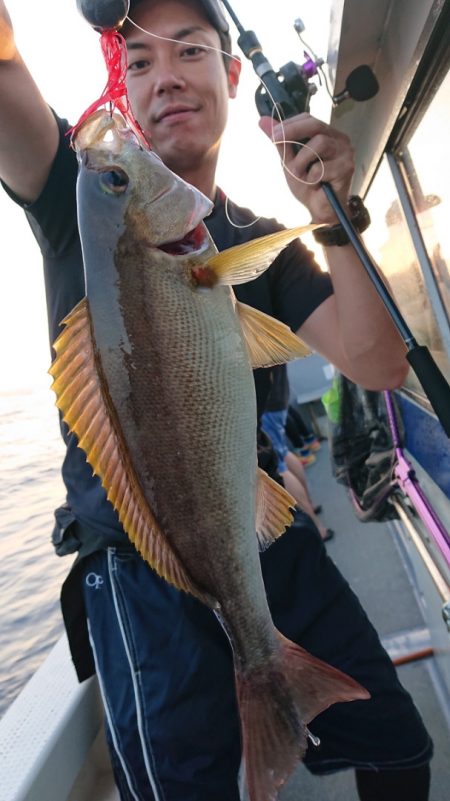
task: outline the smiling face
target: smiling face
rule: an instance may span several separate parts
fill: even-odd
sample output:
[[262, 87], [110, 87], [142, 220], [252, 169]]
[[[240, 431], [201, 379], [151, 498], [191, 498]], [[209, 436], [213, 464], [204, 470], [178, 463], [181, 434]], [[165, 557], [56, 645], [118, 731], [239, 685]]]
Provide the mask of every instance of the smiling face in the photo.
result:
[[129, 96], [134, 115], [149, 138], [152, 146], [170, 169], [188, 179], [192, 173], [215, 170], [220, 141], [227, 119], [228, 98], [235, 96], [240, 68], [238, 62], [231, 58], [229, 67], [225, 67], [222, 54], [211, 48], [220, 48], [219, 35], [202, 13], [201, 7], [193, 0], [143, 0], [132, 12], [131, 18], [142, 28], [167, 39], [184, 40], [189, 45], [149, 36], [128, 23], [124, 31], [127, 43], [129, 64], [127, 82]]

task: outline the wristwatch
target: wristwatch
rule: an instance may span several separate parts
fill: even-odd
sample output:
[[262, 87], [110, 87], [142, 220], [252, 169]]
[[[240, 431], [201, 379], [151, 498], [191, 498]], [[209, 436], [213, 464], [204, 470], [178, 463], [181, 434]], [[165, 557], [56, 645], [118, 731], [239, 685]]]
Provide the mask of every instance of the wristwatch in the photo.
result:
[[[335, 246], [343, 246], [349, 243], [349, 238], [347, 234], [340, 223], [334, 225], [321, 227], [312, 232], [315, 240], [324, 247]], [[367, 229], [371, 222], [370, 215], [361, 198], [355, 194], [349, 197], [347, 205], [348, 214], [353, 226], [359, 234]]]

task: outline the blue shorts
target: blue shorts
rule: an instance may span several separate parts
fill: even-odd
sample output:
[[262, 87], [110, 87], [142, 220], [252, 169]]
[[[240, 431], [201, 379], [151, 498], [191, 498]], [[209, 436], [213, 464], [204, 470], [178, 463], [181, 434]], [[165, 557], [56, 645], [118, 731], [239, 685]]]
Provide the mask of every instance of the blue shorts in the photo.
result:
[[[232, 657], [229, 642], [211, 610], [167, 584], [131, 549], [110, 549], [87, 556], [80, 573], [99, 681], [106, 711], [107, 731], [116, 780], [123, 801], [239, 801], [237, 777], [241, 754]], [[353, 592], [328, 556], [318, 533], [308, 517], [298, 513], [297, 523], [260, 557], [272, 616], [278, 629], [312, 653], [355, 677], [371, 692], [371, 700], [333, 705], [310, 724], [311, 731], [322, 739], [320, 748], [309, 747], [304, 763], [317, 775], [351, 767], [384, 768], [412, 768], [428, 762], [432, 754], [432, 744], [411, 698], [398, 681], [394, 667]]]
[[287, 410], [282, 411], [264, 412], [261, 418], [261, 427], [270, 439], [277, 456], [278, 462], [278, 472], [282, 473], [287, 471], [287, 467], [285, 462], [285, 458], [289, 450], [286, 439], [285, 428], [287, 416]]

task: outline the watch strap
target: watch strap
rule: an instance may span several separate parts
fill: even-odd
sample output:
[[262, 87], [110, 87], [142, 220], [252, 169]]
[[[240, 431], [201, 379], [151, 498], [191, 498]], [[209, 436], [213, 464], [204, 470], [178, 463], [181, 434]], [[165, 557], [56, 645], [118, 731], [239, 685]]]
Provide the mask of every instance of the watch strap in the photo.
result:
[[[313, 231], [313, 236], [316, 241], [324, 247], [337, 246], [343, 246], [349, 244], [349, 238], [347, 234], [340, 223], [330, 226], [323, 226]], [[349, 217], [353, 226], [359, 234], [369, 227], [371, 220], [370, 215], [361, 198], [355, 194], [349, 197], [347, 205]]]

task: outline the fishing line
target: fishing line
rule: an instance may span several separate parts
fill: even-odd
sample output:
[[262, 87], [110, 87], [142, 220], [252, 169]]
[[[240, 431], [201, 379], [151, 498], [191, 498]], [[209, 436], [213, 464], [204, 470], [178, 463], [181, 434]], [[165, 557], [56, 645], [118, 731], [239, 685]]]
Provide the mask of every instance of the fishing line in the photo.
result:
[[[272, 103], [272, 107], [277, 116], [281, 127], [283, 139], [277, 141], [271, 136], [271, 141], [276, 145], [283, 145], [283, 154], [281, 160], [284, 171], [290, 175], [293, 179], [308, 186], [312, 186], [320, 184], [324, 176], [325, 170], [324, 163], [320, 156], [311, 146], [306, 143], [301, 143], [284, 138], [284, 124], [277, 105], [269, 89], [264, 82], [262, 78], [259, 78]], [[305, 147], [311, 151], [317, 161], [320, 162], [322, 170], [321, 176], [315, 181], [306, 181], [302, 179], [290, 170], [286, 163], [286, 145], [289, 144]], [[130, 24], [143, 33], [156, 39], [192, 47], [198, 47], [205, 50], [210, 50], [216, 52], [241, 63], [239, 58], [217, 47], [202, 43], [176, 39], [160, 35], [145, 29], [133, 21], [129, 15], [125, 18]], [[225, 198], [225, 212], [228, 222], [234, 227], [238, 229], [246, 229], [256, 224], [261, 219], [261, 215], [249, 224], [239, 224], [234, 222], [231, 218], [229, 212], [229, 200], [227, 195]], [[274, 120], [273, 113], [272, 114], [272, 120]]]
[[[278, 107], [270, 91], [262, 79], [260, 79], [272, 102], [273, 111], [277, 113], [283, 137], [280, 141], [273, 138], [274, 125], [272, 124], [272, 134], [271, 141], [276, 145], [283, 145], [283, 155], [281, 159], [284, 170], [292, 176], [295, 180], [308, 186], [313, 186], [321, 183], [325, 172], [325, 166], [323, 161], [319, 154], [306, 142], [300, 142], [292, 140], [287, 140], [285, 137], [285, 128], [284, 121], [280, 114]], [[321, 170], [322, 170], [320, 178], [314, 181], [305, 181], [291, 171], [286, 164], [286, 144], [296, 145], [295, 146], [309, 149], [316, 159], [321, 165]], [[273, 124], [275, 118], [272, 111], [272, 122]]]
[[[274, 125], [272, 124], [272, 133], [271, 140], [274, 145], [283, 145], [283, 156], [280, 158], [284, 171], [288, 173], [297, 181], [306, 185], [313, 186], [318, 184], [322, 181], [325, 171], [324, 163], [320, 156], [311, 146], [304, 142], [300, 142], [286, 139], [284, 122], [277, 105], [268, 87], [261, 77], [260, 80], [272, 102], [272, 123], [275, 121], [274, 112], [278, 117], [278, 121], [281, 127], [283, 139], [277, 141], [273, 137]], [[315, 181], [306, 181], [297, 176], [287, 167], [286, 160], [286, 145], [288, 144], [308, 148], [316, 158], [316, 161], [320, 162], [322, 171], [320, 178]], [[263, 218], [260, 216], [253, 221], [247, 224], [237, 224], [231, 218], [228, 211], [229, 203], [227, 195], [225, 201], [225, 213], [228, 221], [234, 228], [243, 229], [249, 228]]]

